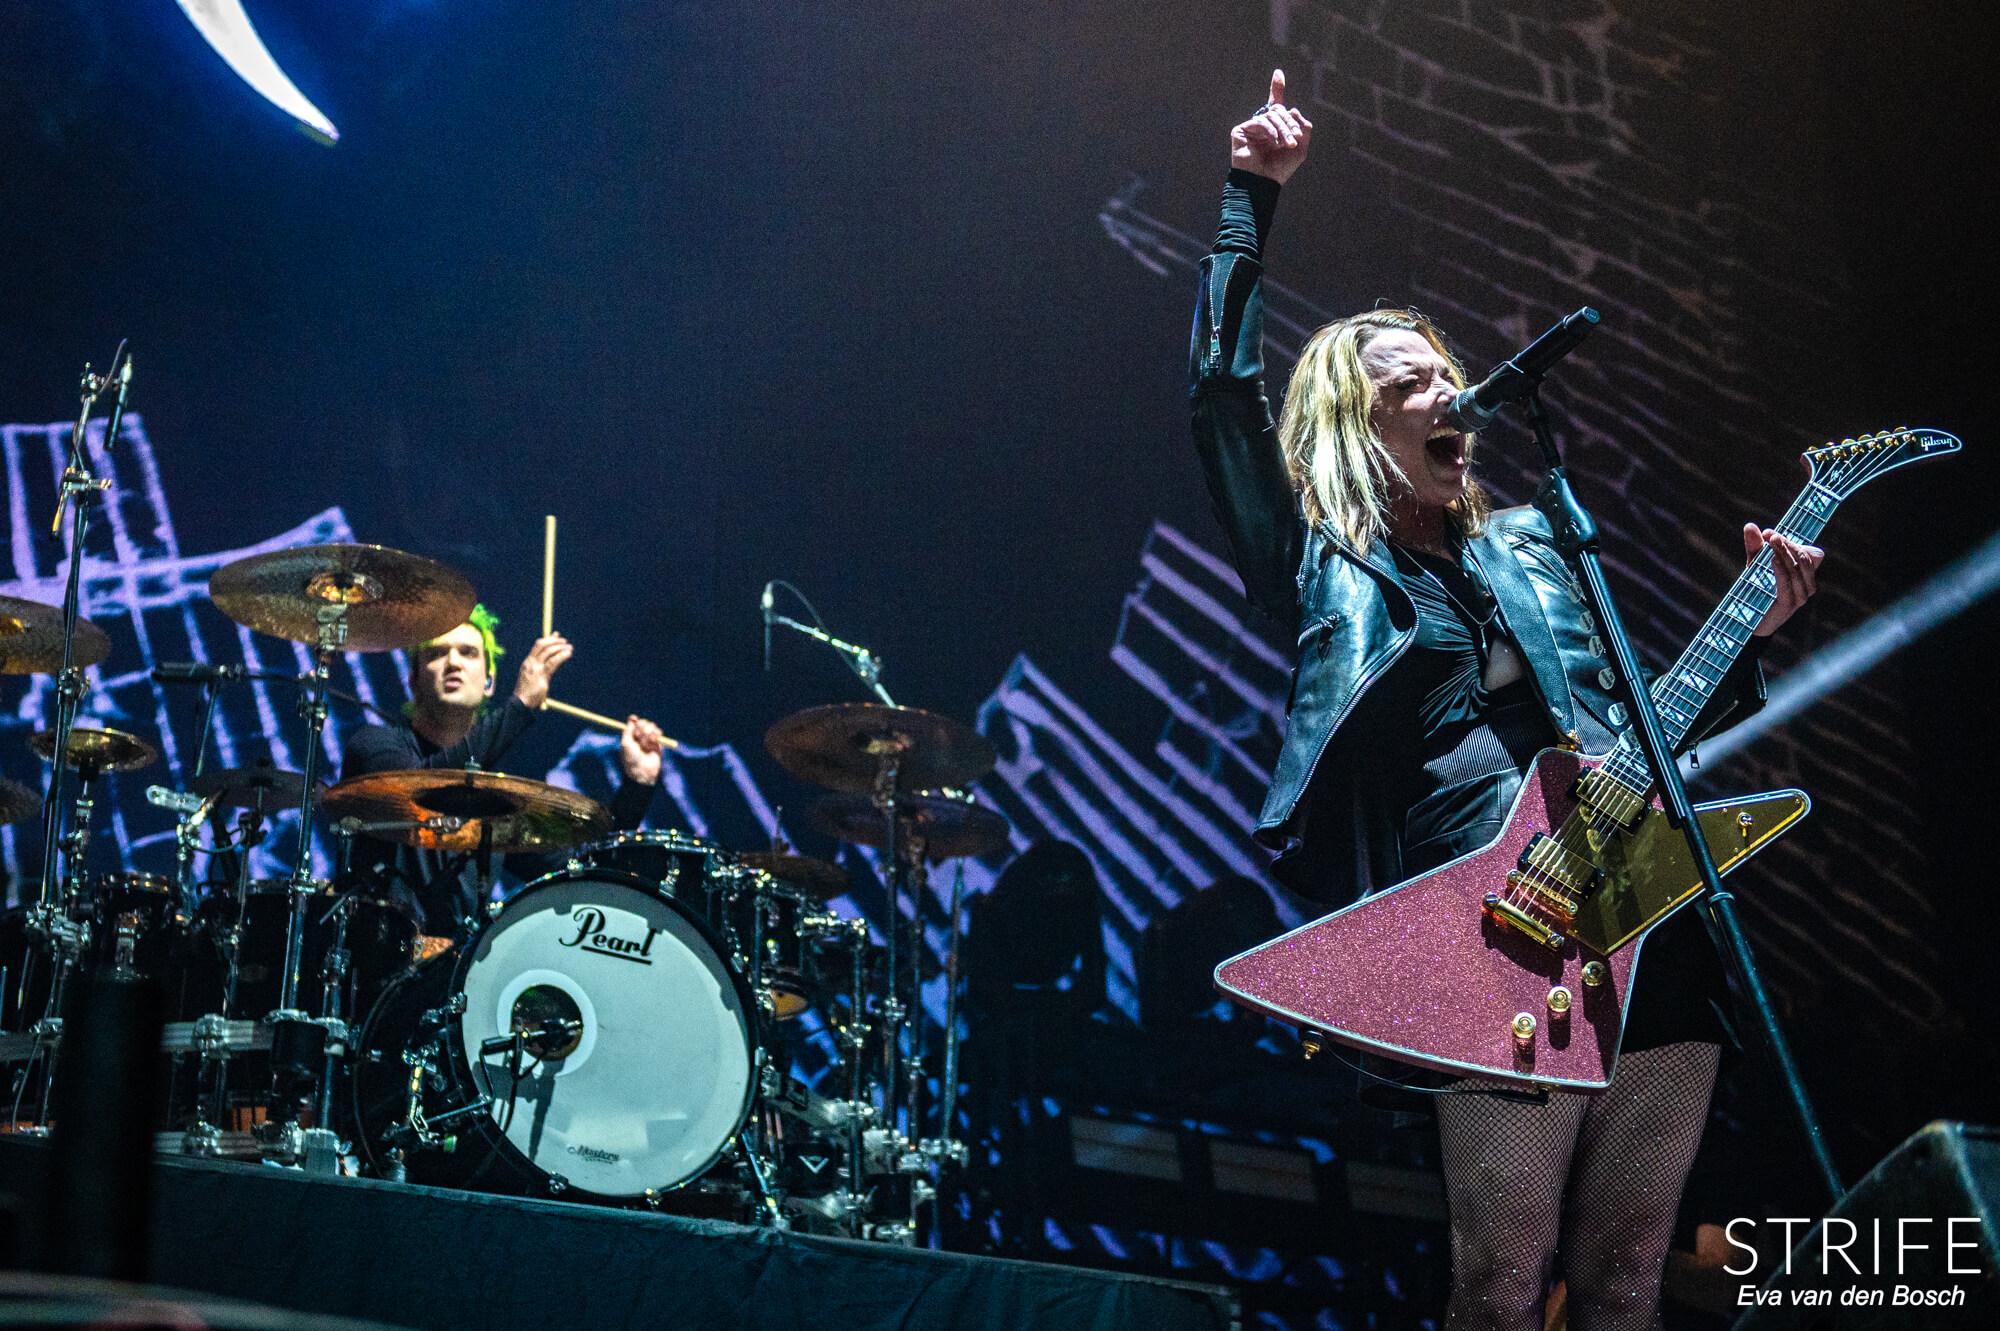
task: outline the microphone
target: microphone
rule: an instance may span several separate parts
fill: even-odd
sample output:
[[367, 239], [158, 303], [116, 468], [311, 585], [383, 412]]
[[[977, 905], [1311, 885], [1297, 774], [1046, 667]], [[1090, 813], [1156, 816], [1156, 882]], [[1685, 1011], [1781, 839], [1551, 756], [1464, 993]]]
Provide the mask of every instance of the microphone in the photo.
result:
[[770, 671], [771, 651], [771, 634], [773, 607], [774, 602], [773, 593], [774, 582], [767, 582], [764, 586], [761, 599], [763, 623], [763, 667], [766, 672]]
[[147, 786], [146, 800], [153, 805], [185, 815], [197, 813], [208, 802], [200, 795], [190, 792], [177, 792], [159, 785]]
[[1598, 312], [1587, 306], [1558, 322], [1527, 348], [1491, 372], [1481, 383], [1456, 393], [1445, 419], [1456, 429], [1469, 433], [1485, 428], [1493, 419], [1502, 405], [1525, 398], [1555, 364], [1575, 349], [1588, 335], [1601, 318]]
[[193, 662], [162, 662], [155, 665], [151, 673], [152, 680], [160, 683], [177, 684], [210, 684], [239, 680], [245, 677], [245, 667], [238, 665], [216, 664]]

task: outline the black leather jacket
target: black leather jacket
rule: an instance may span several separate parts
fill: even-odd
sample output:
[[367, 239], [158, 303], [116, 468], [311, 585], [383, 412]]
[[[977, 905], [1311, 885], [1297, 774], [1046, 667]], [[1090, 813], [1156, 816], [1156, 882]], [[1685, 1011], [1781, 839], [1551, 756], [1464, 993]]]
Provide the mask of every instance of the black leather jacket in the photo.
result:
[[[1255, 835], [1278, 853], [1272, 872], [1291, 889], [1317, 901], [1341, 905], [1487, 843], [1499, 829], [1519, 780], [1490, 782], [1451, 810], [1456, 835], [1428, 838], [1408, 863], [1402, 852], [1414, 809], [1399, 808], [1353, 758], [1356, 747], [1371, 742], [1365, 719], [1368, 690], [1396, 663], [1415, 636], [1416, 612], [1383, 541], [1361, 552], [1328, 528], [1307, 526], [1286, 471], [1262, 380], [1261, 263], [1245, 254], [1223, 252], [1204, 260], [1191, 351], [1193, 433], [1216, 512], [1249, 600], [1297, 637], [1298, 650], [1283, 744]], [[1592, 755], [1607, 752], [1629, 720], [1613, 692], [1607, 652], [1577, 584], [1553, 546], [1547, 522], [1531, 508], [1497, 512], [1468, 548], [1496, 597], [1502, 622], [1520, 651], [1548, 722], [1545, 744], [1573, 743]], [[1744, 654], [1688, 734], [1695, 738], [1746, 716], [1764, 703], [1763, 677], [1753, 651]]]

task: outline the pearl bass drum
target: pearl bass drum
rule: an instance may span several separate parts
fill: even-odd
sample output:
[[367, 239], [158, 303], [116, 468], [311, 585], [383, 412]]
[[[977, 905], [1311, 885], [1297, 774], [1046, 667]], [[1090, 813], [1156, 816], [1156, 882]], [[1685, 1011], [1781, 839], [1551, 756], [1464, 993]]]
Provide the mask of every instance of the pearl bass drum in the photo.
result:
[[363, 1029], [354, 1088], [360, 1137], [378, 1174], [412, 1181], [512, 1193], [622, 1202], [643, 1201], [694, 1180], [720, 1159], [748, 1117], [757, 1077], [754, 1009], [747, 986], [696, 913], [641, 878], [607, 869], [575, 866], [527, 885], [460, 951], [449, 952], [413, 970], [381, 997]]

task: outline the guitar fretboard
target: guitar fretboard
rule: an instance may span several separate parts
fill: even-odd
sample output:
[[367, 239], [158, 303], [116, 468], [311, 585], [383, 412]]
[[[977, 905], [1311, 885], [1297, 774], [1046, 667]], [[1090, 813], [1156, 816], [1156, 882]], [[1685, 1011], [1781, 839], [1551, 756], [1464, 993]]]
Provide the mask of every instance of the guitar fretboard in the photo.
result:
[[[1677, 749], [1775, 601], [1776, 576], [1772, 549], [1767, 545], [1746, 567], [1671, 669], [1654, 681], [1651, 691], [1670, 749]], [[1815, 479], [1798, 495], [1775, 529], [1791, 540], [1806, 545], [1816, 541], [1839, 504], [1841, 497]], [[1650, 770], [1633, 731], [1627, 731], [1602, 767], [1604, 773], [1642, 798], [1652, 786]]]

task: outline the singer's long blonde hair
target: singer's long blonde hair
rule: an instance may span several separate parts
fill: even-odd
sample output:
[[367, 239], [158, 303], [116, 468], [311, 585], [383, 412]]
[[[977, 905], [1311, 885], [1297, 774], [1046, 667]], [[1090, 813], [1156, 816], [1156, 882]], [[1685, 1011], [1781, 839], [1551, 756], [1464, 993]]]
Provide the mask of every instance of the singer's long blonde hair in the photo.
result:
[[[1416, 310], [1388, 308], [1362, 312], [1325, 325], [1310, 338], [1297, 363], [1282, 408], [1278, 431], [1288, 474], [1300, 497], [1305, 519], [1314, 526], [1327, 524], [1361, 553], [1388, 532], [1388, 506], [1398, 489], [1407, 488], [1410, 482], [1382, 442], [1370, 416], [1376, 392], [1363, 364], [1363, 354], [1374, 337], [1385, 331], [1411, 331], [1420, 335], [1447, 361], [1454, 384], [1464, 387], [1463, 369], [1437, 328]], [[1464, 493], [1445, 509], [1461, 537], [1477, 536], [1491, 507], [1484, 489], [1469, 480]]]

